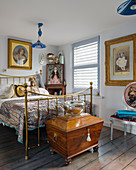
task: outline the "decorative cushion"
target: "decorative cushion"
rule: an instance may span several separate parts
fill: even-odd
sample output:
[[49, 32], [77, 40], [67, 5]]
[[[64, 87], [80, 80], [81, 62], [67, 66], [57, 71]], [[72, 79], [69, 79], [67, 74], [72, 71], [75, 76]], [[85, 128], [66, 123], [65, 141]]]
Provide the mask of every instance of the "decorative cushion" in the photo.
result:
[[22, 97], [26, 94], [24, 93], [25, 89], [24, 86], [20, 85], [14, 85], [15, 89], [14, 87], [15, 91], [15, 93], [17, 97]]
[[3, 92], [0, 96], [1, 99], [6, 99], [11, 98], [14, 94], [14, 85], [12, 83], [8, 89], [6, 86], [5, 90], [7, 90]]
[[39, 88], [40, 95], [41, 94], [49, 95], [49, 93], [46, 89], [42, 88]]

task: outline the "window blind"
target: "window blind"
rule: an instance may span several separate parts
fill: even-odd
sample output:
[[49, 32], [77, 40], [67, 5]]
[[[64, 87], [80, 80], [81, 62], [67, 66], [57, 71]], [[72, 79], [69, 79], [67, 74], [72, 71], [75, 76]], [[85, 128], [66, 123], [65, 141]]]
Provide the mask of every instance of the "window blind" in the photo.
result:
[[98, 70], [99, 62], [98, 58], [99, 54], [99, 37], [97, 37], [77, 43], [73, 44], [73, 74], [74, 86], [74, 90], [75, 92], [77, 88], [78, 89], [88, 88], [90, 84], [90, 82], [93, 82], [93, 89], [94, 89], [98, 91], [98, 83], [99, 83], [98, 79], [98, 75], [99, 71]]

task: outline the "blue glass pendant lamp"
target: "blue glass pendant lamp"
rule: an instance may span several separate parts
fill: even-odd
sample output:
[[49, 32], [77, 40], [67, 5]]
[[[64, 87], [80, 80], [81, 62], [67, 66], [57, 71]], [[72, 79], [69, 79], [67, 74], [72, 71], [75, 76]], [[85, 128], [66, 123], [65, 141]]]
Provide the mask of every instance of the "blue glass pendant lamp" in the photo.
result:
[[117, 12], [122, 15], [132, 15], [136, 14], [136, 0], [128, 0], [126, 1], [120, 5], [117, 9]]
[[41, 28], [43, 25], [43, 23], [38, 23], [38, 38], [37, 42], [31, 45], [32, 48], [46, 48], [46, 46], [42, 43], [40, 42], [40, 38], [42, 34]]

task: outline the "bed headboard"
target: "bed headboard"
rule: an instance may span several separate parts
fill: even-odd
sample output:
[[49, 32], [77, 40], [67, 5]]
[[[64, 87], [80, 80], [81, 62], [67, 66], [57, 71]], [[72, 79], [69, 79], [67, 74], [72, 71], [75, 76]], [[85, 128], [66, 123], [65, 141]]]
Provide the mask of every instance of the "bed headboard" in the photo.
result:
[[[21, 84], [28, 83], [29, 78], [32, 77], [36, 77], [37, 79], [37, 74], [39, 73], [31, 75], [23, 76], [15, 76], [3, 74], [0, 74], [0, 85], [3, 84], [14, 84], [18, 83]], [[40, 70], [40, 74], [42, 77], [42, 70]]]

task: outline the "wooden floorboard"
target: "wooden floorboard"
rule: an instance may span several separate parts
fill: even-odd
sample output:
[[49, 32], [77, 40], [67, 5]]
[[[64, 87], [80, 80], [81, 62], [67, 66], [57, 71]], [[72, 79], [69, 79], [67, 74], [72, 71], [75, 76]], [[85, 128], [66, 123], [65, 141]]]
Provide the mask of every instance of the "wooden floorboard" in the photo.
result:
[[[116, 142], [113, 142], [113, 147], [110, 147], [110, 150], [106, 150], [108, 151], [103, 154], [102, 154], [103, 152], [103, 150], [101, 154], [103, 155], [99, 155], [95, 160], [90, 162], [83, 167], [79, 169], [83, 169], [87, 170], [95, 168], [97, 169], [101, 169], [105, 167], [107, 165], [108, 165], [116, 159], [125, 152], [134, 147], [135, 146], [136, 138], [136, 137], [134, 138], [135, 137], [131, 138], [122, 143], [118, 143], [117, 139]], [[114, 165], [113, 168], [114, 170], [116, 170], [116, 168], [114, 169]], [[115, 145], [117, 144], [120, 146]], [[113, 169], [111, 168], [112, 166], [109, 168]]]
[[[110, 128], [106, 127], [103, 127], [102, 130], [99, 142], [99, 148], [98, 152], [94, 152], [91, 150], [85, 152], [72, 158], [72, 164], [68, 166], [65, 165], [65, 158], [58, 154], [51, 155], [49, 151], [49, 144], [47, 143], [42, 144], [40, 147], [30, 150], [30, 160], [24, 160], [25, 153], [25, 149], [24, 145], [17, 142], [17, 137], [15, 134], [15, 130], [8, 127], [3, 127], [1, 124], [0, 127], [0, 169], [5, 170], [34, 170], [34, 169], [39, 170], [45, 169], [50, 170], [50, 169], [55, 170], [53, 169], [60, 170], [80, 170], [78, 169], [85, 170], [97, 170], [101, 169], [106, 170], [123, 170], [121, 169], [128, 170], [132, 170], [136, 169], [136, 136], [128, 133], [126, 137], [124, 136], [123, 132], [118, 130], [114, 130], [113, 141], [110, 141]], [[30, 136], [30, 140], [34, 141], [37, 134], [37, 131], [33, 131]], [[47, 138], [46, 134], [42, 134], [45, 129], [43, 127], [41, 131], [42, 135], [42, 139]]]
[[125, 170], [135, 170], [136, 168], [136, 157], [133, 161], [132, 159], [132, 163], [131, 161], [127, 166], [122, 169]]
[[[117, 156], [117, 158], [110, 163], [101, 169], [106, 170], [113, 170], [117, 169], [115, 170], [123, 169], [125, 167], [136, 158], [136, 139], [135, 141], [135, 145], [122, 153], [121, 155]], [[136, 169], [136, 166], [135, 167]]]
[[[122, 138], [120, 138], [122, 137], [118, 138], [112, 143], [108, 143], [99, 148], [99, 149], [98, 153], [94, 153], [86, 152], [77, 156], [72, 160], [72, 164], [67, 167], [68, 170], [69, 168], [69, 170], [73, 168], [76, 169], [82, 169], [80, 168], [84, 169], [86, 165], [87, 165], [98, 159], [106, 154], [110, 152], [115, 148], [117, 147], [116, 144], [118, 145], [122, 144]], [[64, 160], [65, 159], [61, 158], [62, 159], [62, 163], [61, 164], [59, 160], [59, 164], [57, 160], [57, 162], [54, 162], [54, 167], [63, 167], [64, 165]], [[53, 164], [46, 164], [44, 165], [39, 167], [39, 169], [42, 168], [53, 168], [52, 165]], [[93, 169], [95, 169], [94, 166]], [[66, 170], [66, 167], [65, 168]]]

